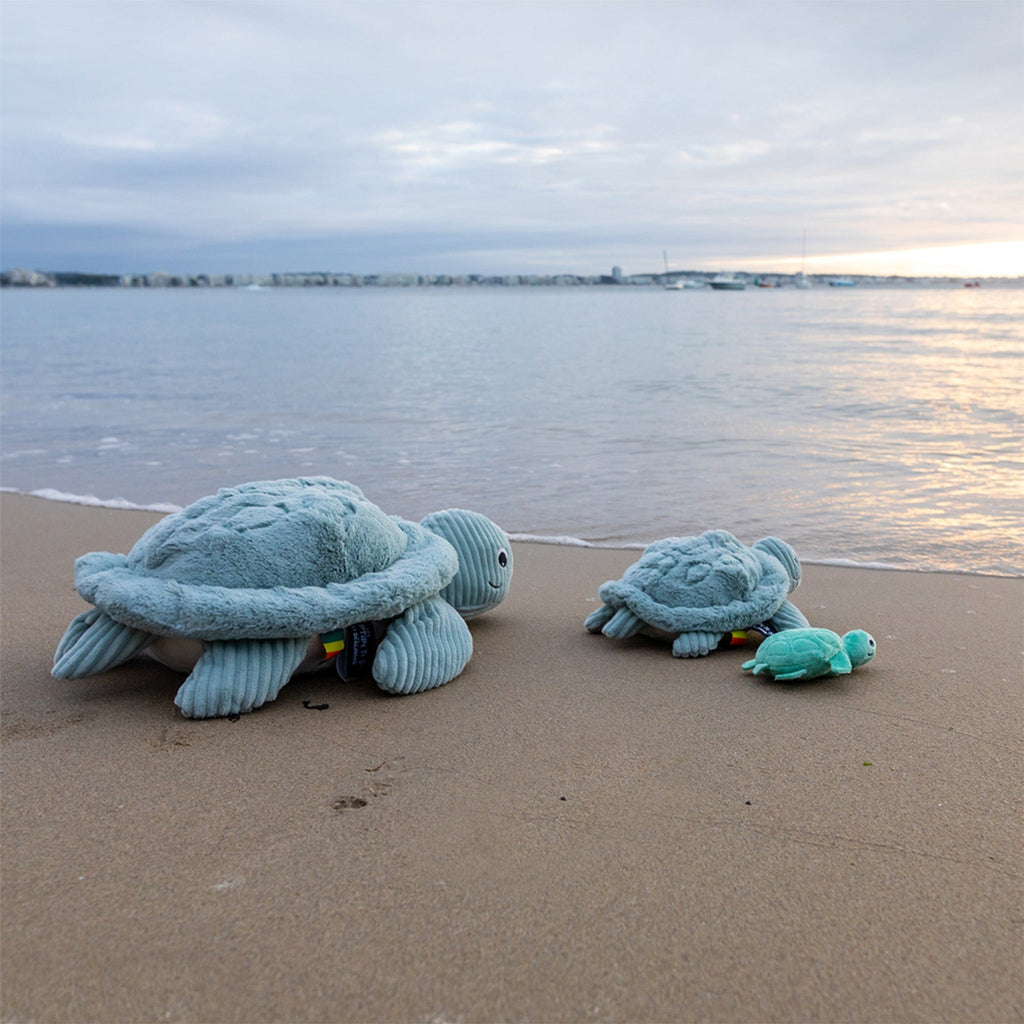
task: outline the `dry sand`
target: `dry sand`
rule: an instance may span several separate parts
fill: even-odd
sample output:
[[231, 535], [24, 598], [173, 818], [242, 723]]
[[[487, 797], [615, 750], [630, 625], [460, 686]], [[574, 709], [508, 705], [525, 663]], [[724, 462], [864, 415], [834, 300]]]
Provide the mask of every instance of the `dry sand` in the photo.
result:
[[157, 516], [2, 495], [2, 1017], [4, 1022], [644, 1021], [1015, 1022], [1022, 1020], [1022, 667], [1024, 580], [809, 566], [795, 600], [817, 626], [869, 629], [880, 643], [876, 660], [848, 677], [797, 685], [758, 681], [741, 671], [739, 650], [683, 662], [653, 640], [616, 643], [582, 629], [600, 584], [632, 563], [637, 552], [515, 544], [516, 575], [506, 604], [471, 624], [477, 649], [464, 675], [439, 691], [398, 699], [324, 674], [295, 681], [270, 706], [237, 720], [185, 721], [171, 702], [181, 678], [154, 664], [134, 663], [91, 680], [64, 682], [49, 677], [55, 644], [82, 603], [72, 588], [72, 560], [87, 550], [126, 551]]

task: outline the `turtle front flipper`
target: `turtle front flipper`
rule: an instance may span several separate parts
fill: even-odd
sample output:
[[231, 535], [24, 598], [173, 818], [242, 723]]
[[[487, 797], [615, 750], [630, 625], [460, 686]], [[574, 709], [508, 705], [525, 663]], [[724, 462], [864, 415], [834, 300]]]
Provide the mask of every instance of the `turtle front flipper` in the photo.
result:
[[308, 641], [304, 638], [262, 640], [209, 641], [192, 672], [179, 689], [174, 701], [186, 718], [201, 718], [224, 716], [248, 712], [275, 698], [306, 656]]
[[586, 629], [592, 633], [601, 632], [606, 623], [612, 618], [615, 613], [615, 609], [610, 605], [605, 604], [591, 613], [586, 619], [584, 624]]
[[829, 667], [831, 674], [835, 676], [849, 674], [853, 671], [853, 666], [850, 658], [845, 650], [840, 650], [829, 660]]
[[431, 597], [407, 610], [390, 624], [378, 648], [373, 665], [373, 676], [381, 689], [394, 694], [416, 693], [443, 685], [456, 677], [470, 660], [473, 647], [472, 638], [464, 619], [450, 604], [438, 597]]
[[604, 635], [614, 639], [627, 639], [639, 633], [644, 625], [643, 620], [627, 607], [623, 607], [616, 610], [604, 625], [601, 631]]
[[795, 605], [787, 599], [783, 601], [781, 605], [770, 618], [768, 622], [778, 630], [783, 630], [809, 627], [809, 621]]
[[151, 634], [120, 623], [98, 609], [93, 608], [77, 616], [69, 625], [55, 652], [52, 676], [62, 679], [74, 679], [98, 674], [125, 662], [149, 644], [153, 638]]
[[679, 635], [672, 644], [672, 656], [681, 658], [690, 657], [702, 657], [715, 650], [725, 634], [721, 632], [691, 631]]

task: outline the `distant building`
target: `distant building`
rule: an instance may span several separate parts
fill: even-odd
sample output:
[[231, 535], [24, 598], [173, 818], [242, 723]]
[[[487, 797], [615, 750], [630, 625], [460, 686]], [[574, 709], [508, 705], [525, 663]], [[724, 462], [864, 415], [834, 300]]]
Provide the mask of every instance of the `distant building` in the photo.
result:
[[612, 277], [615, 282], [620, 283], [622, 282], [623, 275], [621, 267], [616, 265], [612, 267]]
[[23, 287], [54, 287], [56, 282], [52, 277], [43, 273], [22, 268], [16, 268], [2, 273], [2, 284], [6, 286]]

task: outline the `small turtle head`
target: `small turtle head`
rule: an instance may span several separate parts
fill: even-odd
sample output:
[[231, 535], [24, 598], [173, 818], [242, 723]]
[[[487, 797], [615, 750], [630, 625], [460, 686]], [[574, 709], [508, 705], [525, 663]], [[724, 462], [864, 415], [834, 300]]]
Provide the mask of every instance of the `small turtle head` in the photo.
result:
[[484, 515], [461, 509], [452, 509], [429, 514], [420, 523], [446, 540], [456, 549], [459, 561], [458, 573], [439, 595], [449, 603], [466, 619], [482, 613], [496, 606], [507, 596], [513, 571], [513, 559], [510, 542], [504, 531]]
[[753, 547], [761, 550], [775, 558], [784, 568], [790, 580], [789, 592], [793, 591], [799, 586], [801, 579], [801, 567], [795, 551], [787, 542], [775, 537], [768, 537], [756, 542]]
[[845, 634], [842, 639], [843, 647], [850, 659], [852, 666], [856, 668], [866, 663], [874, 657], [876, 650], [876, 643], [873, 637], [863, 630], [854, 630]]

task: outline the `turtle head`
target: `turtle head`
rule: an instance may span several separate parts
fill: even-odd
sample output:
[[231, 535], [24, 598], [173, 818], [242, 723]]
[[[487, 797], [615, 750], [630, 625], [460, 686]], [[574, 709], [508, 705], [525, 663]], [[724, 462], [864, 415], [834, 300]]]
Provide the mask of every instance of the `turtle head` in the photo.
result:
[[781, 563], [790, 580], [789, 592], [793, 591], [799, 586], [801, 579], [801, 569], [799, 561], [795, 552], [789, 544], [775, 537], [768, 537], [756, 542], [753, 547], [762, 551], [771, 556]]
[[483, 514], [460, 509], [452, 509], [429, 514], [421, 522], [422, 526], [446, 540], [455, 548], [459, 562], [458, 572], [440, 595], [467, 620], [498, 605], [507, 595], [513, 571], [513, 557], [509, 540], [504, 531]]
[[876, 650], [876, 643], [873, 637], [863, 630], [854, 630], [845, 634], [842, 639], [843, 647], [849, 658], [853, 667], [856, 668], [866, 663], [874, 657]]

